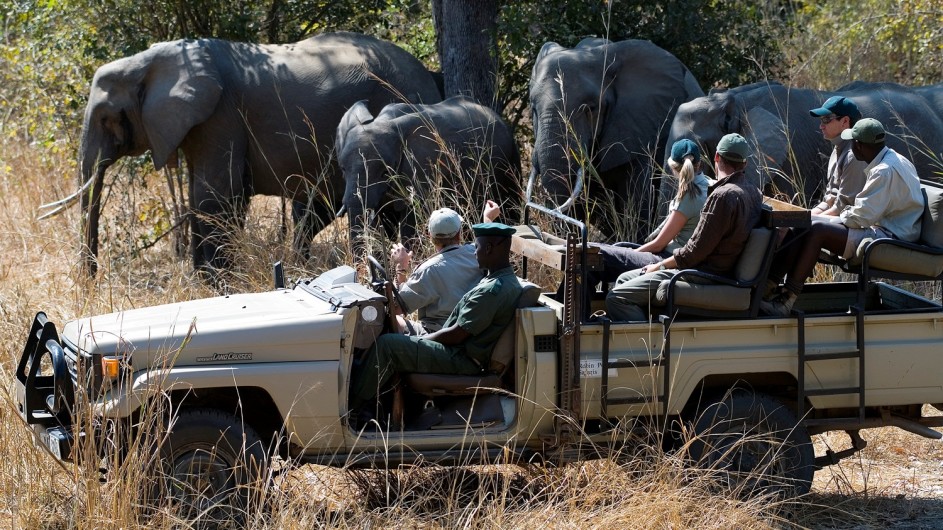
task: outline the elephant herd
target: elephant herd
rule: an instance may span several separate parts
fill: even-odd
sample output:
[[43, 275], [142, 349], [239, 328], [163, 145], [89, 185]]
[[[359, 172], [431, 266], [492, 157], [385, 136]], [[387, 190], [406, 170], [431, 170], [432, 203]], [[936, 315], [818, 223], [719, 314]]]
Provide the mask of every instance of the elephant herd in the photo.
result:
[[[312, 237], [342, 212], [348, 213], [351, 239], [355, 246], [368, 226], [407, 236], [414, 234], [416, 209], [438, 192], [446, 204], [460, 189], [467, 201], [499, 196], [512, 202], [521, 198], [521, 163], [513, 132], [494, 111], [463, 96], [443, 100], [434, 76], [412, 55], [391, 43], [358, 33], [326, 33], [289, 45], [257, 45], [210, 39], [169, 41], [99, 68], [93, 79], [85, 113], [80, 152], [81, 181], [78, 192], [56, 204], [60, 209], [80, 198], [83, 223], [82, 259], [88, 272], [97, 271], [98, 232], [104, 172], [119, 159], [150, 152], [156, 169], [175, 164], [181, 152], [189, 172], [193, 264], [200, 270], [225, 270], [232, 260], [225, 251], [230, 226], [241, 226], [252, 194], [278, 195], [292, 200], [298, 250], [306, 253]], [[671, 179], [659, 179], [665, 146], [682, 137], [695, 139], [710, 156], [722, 135], [738, 131], [757, 147], [750, 165], [758, 186], [813, 197], [822, 181], [830, 148], [807, 111], [837, 92], [854, 99], [865, 116], [876, 117], [889, 128], [891, 146], [912, 158], [922, 179], [940, 175], [943, 144], [943, 85], [911, 88], [889, 83], [854, 83], [831, 93], [764, 82], [704, 95], [690, 71], [675, 56], [647, 41], [586, 39], [571, 49], [547, 42], [536, 57], [530, 84], [530, 104], [534, 134], [530, 182], [538, 178], [552, 205], [572, 204], [606, 233], [643, 232], [670, 193]]]

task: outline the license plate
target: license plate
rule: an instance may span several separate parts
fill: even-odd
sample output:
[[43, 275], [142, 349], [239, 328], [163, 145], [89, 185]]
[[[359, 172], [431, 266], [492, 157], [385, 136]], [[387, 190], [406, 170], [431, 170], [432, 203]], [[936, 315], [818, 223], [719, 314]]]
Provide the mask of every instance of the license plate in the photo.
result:
[[61, 460], [62, 458], [58, 437], [51, 436], [47, 433], [41, 433], [41, 441], [57, 459]]

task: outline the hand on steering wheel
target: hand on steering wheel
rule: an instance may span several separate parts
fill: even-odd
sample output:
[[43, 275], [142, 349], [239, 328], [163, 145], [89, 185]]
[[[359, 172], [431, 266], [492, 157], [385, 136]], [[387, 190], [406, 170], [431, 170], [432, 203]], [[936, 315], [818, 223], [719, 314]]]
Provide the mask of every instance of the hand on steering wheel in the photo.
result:
[[[368, 254], [366, 257], [370, 272], [371, 278], [370, 280], [372, 288], [376, 291], [388, 283], [392, 294], [392, 299], [388, 299], [388, 313], [390, 317], [391, 326], [394, 331], [399, 330], [390, 305], [394, 303], [398, 305], [401, 311], [405, 311], [407, 308], [397, 288], [389, 278], [385, 269], [374, 257]], [[383, 294], [386, 294], [384, 290]]]
[[371, 255], [367, 254], [366, 258], [370, 273], [370, 284], [375, 287], [379, 283], [389, 281], [388, 275], [384, 267]]

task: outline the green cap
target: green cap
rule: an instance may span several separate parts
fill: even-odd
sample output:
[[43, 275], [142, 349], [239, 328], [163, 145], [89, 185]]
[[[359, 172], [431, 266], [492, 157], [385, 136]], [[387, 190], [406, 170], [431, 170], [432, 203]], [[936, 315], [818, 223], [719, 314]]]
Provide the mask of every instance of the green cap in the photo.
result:
[[849, 140], [853, 139], [865, 144], [878, 144], [884, 142], [886, 134], [882, 124], [878, 120], [871, 118], [866, 118], [857, 122], [852, 128], [842, 131], [841, 135], [842, 139]]
[[732, 133], [724, 136], [717, 145], [717, 153], [726, 160], [737, 163], [743, 163], [750, 155], [750, 148], [746, 140], [740, 134]]
[[509, 237], [517, 231], [513, 228], [504, 224], [492, 222], [490, 223], [482, 223], [473, 225], [472, 228], [476, 237], [497, 236]]

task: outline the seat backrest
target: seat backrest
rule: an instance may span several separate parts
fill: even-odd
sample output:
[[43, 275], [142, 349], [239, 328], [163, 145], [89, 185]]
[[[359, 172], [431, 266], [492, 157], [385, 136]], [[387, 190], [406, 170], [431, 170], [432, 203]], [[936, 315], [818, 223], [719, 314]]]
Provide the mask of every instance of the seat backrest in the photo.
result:
[[921, 233], [919, 241], [923, 244], [933, 247], [943, 248], [943, 188], [933, 184], [924, 182], [921, 186], [925, 201], [925, 206], [921, 224]]
[[[502, 375], [512, 363], [515, 352], [515, 342], [516, 314], [515, 317], [505, 329], [495, 344], [492, 353], [489, 369], [491, 373]], [[517, 307], [518, 309], [536, 306], [541, 293], [540, 286], [525, 280], [519, 280], [522, 287], [522, 292], [518, 300]]]
[[761, 272], [765, 265], [764, 261], [767, 257], [770, 240], [773, 237], [774, 231], [770, 229], [762, 227], [751, 229], [751, 232], [735, 267], [735, 277], [738, 281], [753, 283]]

